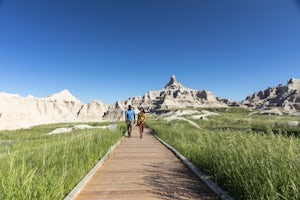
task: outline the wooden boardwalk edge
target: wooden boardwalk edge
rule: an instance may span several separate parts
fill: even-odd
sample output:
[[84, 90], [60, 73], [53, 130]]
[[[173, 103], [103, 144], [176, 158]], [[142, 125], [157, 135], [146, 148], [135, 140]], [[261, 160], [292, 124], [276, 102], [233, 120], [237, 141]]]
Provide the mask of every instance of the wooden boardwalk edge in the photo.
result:
[[108, 158], [109, 156], [117, 146], [119, 146], [124, 138], [123, 136], [123, 138], [112, 146], [107, 152], [97, 163], [81, 180], [73, 189], [64, 199], [65, 200], [72, 200], [78, 195], [81, 190], [90, 179], [95, 173], [103, 164]]
[[148, 126], [148, 130], [149, 129], [151, 134], [159, 141], [171, 151], [172, 151], [174, 155], [178, 157], [196, 176], [200, 178], [202, 182], [203, 182], [216, 194], [223, 200], [234, 200], [229, 194], [214, 182], [207, 176], [205, 175], [193, 164], [184, 156], [171, 146], [158, 137]]
[[[207, 176], [205, 175], [194, 165], [184, 156], [171, 146], [158, 137], [150, 128], [147, 128], [152, 135], [162, 144], [168, 149], [186, 166], [187, 166], [190, 171], [195, 175], [206, 185], [217, 195], [223, 200], [234, 200], [229, 194], [214, 182]], [[65, 200], [73, 200], [81, 191], [86, 184], [90, 181], [91, 177], [95, 174], [98, 169], [102, 167], [103, 163], [108, 159], [110, 154], [121, 144], [124, 138], [123, 136], [123, 138], [112, 146], [107, 152], [99, 161], [81, 180], [73, 189], [64, 199]]]

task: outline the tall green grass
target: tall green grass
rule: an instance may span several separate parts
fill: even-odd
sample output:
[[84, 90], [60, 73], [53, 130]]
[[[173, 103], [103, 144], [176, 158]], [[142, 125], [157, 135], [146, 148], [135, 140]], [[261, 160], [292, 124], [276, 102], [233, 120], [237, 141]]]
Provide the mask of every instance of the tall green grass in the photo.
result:
[[[300, 123], [299, 117], [295, 116], [290, 116], [286, 115], [280, 116], [267, 116], [255, 114], [251, 115], [249, 110], [241, 108], [217, 108], [215, 109], [210, 109], [210, 111], [217, 111], [215, 112], [221, 115], [217, 116], [210, 116], [208, 120], [195, 120], [191, 118], [189, 119], [194, 121], [199, 124], [199, 126], [205, 129], [211, 130], [220, 129], [230, 129], [242, 131], [247, 131], [265, 134], [273, 133], [277, 134], [290, 135], [295, 135], [300, 136], [300, 126], [291, 126], [288, 122], [292, 121], [296, 121]], [[186, 117], [189, 118], [189, 116]]]
[[[229, 192], [235, 199], [285, 199], [289, 200], [294, 199], [300, 199], [300, 142], [299, 137], [293, 136], [289, 137], [279, 134], [272, 134], [272, 129], [266, 130], [270, 134], [258, 134], [250, 128], [244, 130], [225, 127], [227, 123], [221, 120], [214, 119], [216, 123], [205, 121], [207, 127], [199, 131], [186, 122], [182, 121], [176, 121], [168, 122], [161, 120], [148, 120], [148, 124], [158, 136], [178, 150], [206, 174], [210, 175], [215, 182]], [[239, 126], [238, 122], [236, 124], [232, 123], [232, 125]], [[236, 117], [231, 119], [239, 121]]]
[[0, 132], [1, 143], [0, 144], [0, 199], [62, 199], [66, 196], [81, 179], [103, 156], [113, 144], [117, 142], [122, 137], [122, 133], [125, 132], [125, 127], [121, 123], [115, 131], [111, 131], [108, 129], [96, 129], [74, 130], [69, 133], [63, 133], [54, 135], [45, 134], [56, 128], [71, 126], [74, 124], [57, 124], [55, 125], [48, 125], [35, 127], [31, 129], [12, 131], [4, 131]]

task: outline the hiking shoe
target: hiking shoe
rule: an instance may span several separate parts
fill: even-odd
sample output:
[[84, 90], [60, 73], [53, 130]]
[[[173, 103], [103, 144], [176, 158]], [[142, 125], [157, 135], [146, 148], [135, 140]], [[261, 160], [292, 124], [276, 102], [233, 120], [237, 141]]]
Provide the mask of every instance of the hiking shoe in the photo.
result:
[[140, 135], [140, 139], [141, 138], [144, 136]]

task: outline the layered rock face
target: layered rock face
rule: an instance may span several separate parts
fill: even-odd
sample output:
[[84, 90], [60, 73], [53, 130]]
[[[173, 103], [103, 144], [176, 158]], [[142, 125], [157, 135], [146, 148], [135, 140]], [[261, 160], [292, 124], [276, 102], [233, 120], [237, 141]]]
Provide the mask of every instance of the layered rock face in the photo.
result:
[[147, 110], [165, 109], [176, 108], [186, 108], [209, 107], [227, 107], [227, 104], [223, 101], [216, 98], [210, 91], [204, 90], [193, 90], [185, 87], [180, 83], [176, 81], [176, 77], [173, 75], [170, 80], [162, 90], [154, 91], [150, 91], [144, 94], [143, 97], [133, 97], [123, 102], [117, 102], [115, 107], [111, 107], [105, 115], [105, 119], [116, 120], [122, 119], [122, 113], [127, 109], [128, 105], [132, 105], [136, 109], [141, 106]]
[[97, 100], [95, 100], [87, 104], [82, 105], [80, 110], [77, 113], [77, 119], [75, 120], [82, 122], [87, 122], [102, 121], [104, 113], [107, 111], [108, 107], [108, 106]]
[[255, 109], [265, 109], [273, 107], [281, 107], [284, 111], [289, 113], [299, 111], [300, 109], [300, 80], [298, 79], [293, 78], [289, 80], [285, 86], [281, 85], [281, 84], [276, 87], [269, 87], [268, 89], [257, 92], [247, 97], [246, 98], [241, 104], [245, 105], [250, 108]]
[[142, 99], [142, 104], [152, 109], [157, 109], [180, 108], [186, 108], [207, 107], [225, 107], [227, 105], [217, 100], [217, 99], [210, 91], [204, 90], [194, 90], [184, 87], [181, 83], [177, 82], [175, 76], [173, 75], [170, 80], [163, 89], [159, 91], [149, 92], [145, 94]]
[[86, 105], [82, 103], [66, 90], [63, 90], [62, 92], [55, 94], [45, 98], [37, 98], [32, 96], [24, 97], [17, 95], [8, 94], [4, 93], [0, 93], [0, 130], [5, 130], [25, 128], [30, 127], [35, 125], [44, 124], [65, 122], [94, 121], [101, 121], [103, 115], [106, 111], [106, 107], [102, 103], [98, 101], [94, 101]]

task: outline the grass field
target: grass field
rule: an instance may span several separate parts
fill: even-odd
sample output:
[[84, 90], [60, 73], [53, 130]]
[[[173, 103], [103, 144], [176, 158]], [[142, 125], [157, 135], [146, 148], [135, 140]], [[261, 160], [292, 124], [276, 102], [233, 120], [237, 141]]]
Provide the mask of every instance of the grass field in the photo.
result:
[[[50, 199], [63, 199], [74, 187], [89, 170], [101, 159], [111, 146], [121, 139], [122, 135], [125, 131], [125, 126], [120, 123], [114, 131], [107, 129], [90, 129], [78, 130], [74, 129], [72, 132], [53, 135], [48, 135], [49, 132], [57, 128], [64, 127], [72, 127], [76, 124], [57, 124], [38, 126], [28, 129], [12, 131], [0, 131], [0, 199], [9, 199], [13, 200], [20, 199]], [[90, 123], [90, 125], [106, 125], [101, 123]]]
[[[285, 116], [270, 116], [250, 115], [249, 111], [242, 109], [210, 109], [220, 115], [209, 116], [207, 120], [193, 119], [189, 114], [184, 117], [197, 123], [202, 129], [196, 128], [187, 122], [178, 120], [167, 122], [160, 118], [148, 118], [147, 123], [157, 134], [161, 138], [179, 151], [198, 167], [202, 171], [213, 179], [219, 185], [227, 191], [236, 199], [281, 199], [292, 200], [300, 199], [300, 142], [299, 137], [300, 125], [290, 125], [290, 122], [300, 122], [299, 117]], [[67, 123], [38, 126], [28, 129], [12, 131], [0, 131], [0, 199], [63, 199], [81, 179], [103, 156], [111, 146], [120, 140], [126, 128], [124, 123], [119, 123], [116, 130], [98, 129], [73, 130], [72, 132], [53, 135], [46, 134], [57, 128], [64, 127], [72, 127], [78, 124]], [[89, 123], [95, 126], [107, 125], [107, 123]]]
[[249, 115], [248, 111], [241, 109], [220, 109], [215, 111], [221, 115], [217, 116], [212, 116], [205, 120], [192, 120], [200, 125], [201, 130], [197, 129], [184, 121], [173, 121], [169, 122], [159, 119], [148, 120], [149, 127], [153, 129], [158, 136], [175, 148], [185, 156], [198, 167], [201, 171], [210, 176], [215, 182], [226, 190], [236, 199], [285, 199], [289, 200], [294, 199], [300, 199], [300, 153], [299, 126], [288, 126], [289, 121], [299, 121], [299, 117], [292, 117], [288, 116], [278, 117], [271, 116]]

